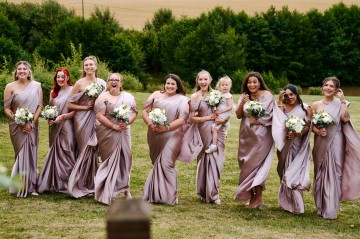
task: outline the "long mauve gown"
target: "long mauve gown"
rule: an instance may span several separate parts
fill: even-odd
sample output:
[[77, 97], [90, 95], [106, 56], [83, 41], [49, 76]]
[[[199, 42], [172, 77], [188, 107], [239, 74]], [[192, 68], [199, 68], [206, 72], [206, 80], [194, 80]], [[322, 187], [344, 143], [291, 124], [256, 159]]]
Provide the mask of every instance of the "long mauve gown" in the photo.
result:
[[[95, 177], [95, 199], [106, 204], [110, 204], [112, 199], [121, 193], [130, 190], [130, 174], [132, 166], [131, 141], [130, 132], [130, 124], [123, 131], [116, 131], [101, 124], [98, 124], [96, 128], [96, 133], [98, 140], [99, 153], [102, 161], [103, 161], [98, 170]], [[95, 107], [95, 111], [96, 113], [106, 107], [106, 117], [115, 124], [119, 124], [119, 120], [113, 118], [108, 115], [115, 107], [123, 104], [127, 104], [133, 112], [137, 112], [134, 96], [126, 92], [121, 92], [116, 105], [106, 101], [98, 103]]]
[[[10, 193], [15, 195], [18, 197], [25, 197], [34, 189], [36, 189], [37, 173], [37, 165], [38, 157], [37, 153], [38, 145], [38, 125], [34, 125], [30, 133], [24, 133], [21, 127], [14, 122], [16, 121], [9, 121], [9, 127], [10, 135], [15, 153], [15, 163], [12, 170], [11, 176], [20, 175], [24, 183], [24, 188], [20, 190], [10, 189]], [[4, 101], [4, 108], [10, 108], [15, 113], [18, 108], [28, 108], [30, 112], [34, 114], [39, 106], [41, 107], [42, 103], [40, 98], [41, 84], [35, 81], [30, 81], [22, 93], [18, 94], [14, 94], [9, 98]]]
[[[76, 151], [75, 142], [75, 137], [73, 127], [73, 119], [67, 119], [58, 124], [53, 125], [49, 127], [49, 143], [50, 149], [45, 159], [43, 167], [38, 177], [37, 185], [38, 185], [38, 193], [49, 192], [62, 192], [66, 193], [68, 180], [75, 163], [75, 149]], [[67, 106], [67, 100], [72, 88], [73, 87], [68, 87], [56, 97], [50, 100], [50, 106], [59, 106], [59, 115], [65, 114], [69, 112]]]
[[[277, 169], [281, 184], [280, 186], [278, 198], [279, 204], [281, 208], [292, 213], [297, 214], [304, 213], [304, 207], [303, 190], [309, 190], [310, 186], [310, 136], [311, 130], [301, 137], [297, 137], [291, 140], [286, 137], [287, 131], [285, 125], [285, 121], [292, 115], [297, 116], [304, 120], [304, 122], [310, 123], [310, 119], [307, 117], [307, 113], [303, 110], [300, 104], [298, 104], [289, 112], [284, 113], [280, 108], [274, 106], [272, 126], [272, 131], [273, 137], [277, 146], [278, 165]], [[304, 104], [304, 108], [307, 110], [308, 106]]]
[[[177, 172], [175, 168], [175, 162], [178, 156], [180, 149], [179, 145], [181, 144], [184, 132], [183, 127], [180, 127], [175, 130], [159, 133], [155, 133], [150, 129], [148, 129], [147, 138], [150, 151], [150, 156], [153, 166], [153, 167], [149, 174], [144, 187], [143, 198], [146, 201], [153, 203], [176, 204], [178, 195], [177, 186]], [[145, 102], [144, 108], [152, 104], [152, 108], [158, 108], [165, 109], [166, 115], [169, 123], [179, 118], [183, 118], [186, 122], [189, 114], [185, 109], [187, 103], [188, 105], [188, 98], [180, 94], [175, 95], [164, 99], [153, 99]]]
[[[76, 198], [78, 198], [93, 193], [95, 188], [94, 179], [99, 166], [97, 140], [95, 130], [96, 118], [93, 110], [84, 110], [82, 111], [76, 111], [74, 118], [74, 129], [79, 155], [68, 181], [68, 194]], [[84, 94], [84, 91], [70, 96], [68, 102], [80, 105], [87, 105], [88, 101], [93, 99]], [[106, 90], [106, 83], [101, 79], [97, 77], [97, 83], [103, 85], [103, 89]]]
[[[220, 187], [220, 180], [225, 158], [224, 149], [225, 151], [225, 143], [226, 135], [224, 126], [218, 129], [217, 146], [217, 151], [209, 154], [205, 154], [206, 147], [207, 149], [212, 142], [212, 136], [211, 129], [214, 122], [213, 120], [200, 123], [192, 123], [185, 133], [182, 144], [179, 160], [186, 162], [190, 162], [196, 158], [197, 158], [197, 163], [196, 190], [198, 195], [206, 202], [211, 203], [220, 199], [219, 193]], [[213, 111], [212, 107], [207, 104], [204, 100], [194, 103], [190, 102], [190, 112], [197, 112], [197, 117], [201, 117], [211, 115]]]
[[336, 213], [339, 208], [340, 200], [355, 200], [360, 198], [360, 151], [359, 147], [360, 143], [360, 139], [358, 135], [350, 122], [342, 124], [340, 117], [340, 110], [341, 104], [340, 99], [336, 98], [323, 109], [327, 112], [335, 119], [336, 125], [331, 125], [327, 127], [327, 137], [322, 137], [315, 134], [313, 151], [312, 151], [314, 163], [314, 197], [318, 215], [326, 219], [336, 219]]
[[[241, 121], [240, 127], [239, 138], [238, 161], [240, 169], [239, 185], [235, 195], [235, 199], [241, 201], [245, 201], [251, 198], [252, 194], [252, 189], [256, 186], [262, 186], [263, 190], [265, 190], [265, 180], [269, 172], [274, 154], [274, 143], [271, 130], [273, 108], [276, 104], [273, 95], [269, 92], [267, 92], [257, 100], [260, 102], [267, 113], [267, 115], [260, 117], [258, 120], [260, 124], [250, 127], [250, 118], [246, 111], [244, 111], [244, 116]], [[239, 100], [240, 103], [243, 96], [243, 94]]]

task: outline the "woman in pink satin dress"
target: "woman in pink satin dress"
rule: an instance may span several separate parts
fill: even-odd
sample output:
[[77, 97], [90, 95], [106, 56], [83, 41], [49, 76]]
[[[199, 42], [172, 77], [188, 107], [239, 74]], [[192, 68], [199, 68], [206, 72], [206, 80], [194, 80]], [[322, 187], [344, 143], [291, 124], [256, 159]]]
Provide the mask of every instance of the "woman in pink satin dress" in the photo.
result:
[[[144, 104], [142, 115], [144, 121], [148, 126], [147, 140], [149, 147], [151, 160], [153, 167], [148, 176], [143, 191], [143, 199], [151, 203], [157, 203], [174, 205], [178, 203], [177, 171], [175, 168], [175, 163], [178, 157], [180, 147], [184, 132], [183, 126], [188, 119], [189, 111], [188, 99], [185, 95], [185, 90], [179, 77], [174, 74], [168, 74], [165, 78], [163, 91], [154, 91]], [[156, 108], [164, 109], [166, 114], [168, 125], [157, 125], [149, 118], [149, 112]]]
[[78, 156], [74, 167], [68, 182], [68, 194], [76, 198], [77, 198], [87, 195], [92, 195], [95, 189], [94, 178], [99, 167], [98, 156], [97, 142], [95, 130], [95, 123], [96, 121], [94, 109], [95, 98], [90, 97], [85, 94], [85, 88], [95, 82], [102, 85], [103, 91], [106, 89], [106, 85], [105, 81], [97, 77], [97, 73], [98, 63], [96, 57], [92, 56], [88, 56], [83, 61], [83, 69], [82, 78], [75, 83], [69, 97], [68, 104], [68, 110], [75, 111], [74, 120], [74, 129], [78, 151]]
[[315, 135], [313, 151], [312, 151], [314, 163], [314, 188], [313, 192], [318, 215], [326, 219], [336, 219], [341, 200], [355, 200], [360, 199], [360, 139], [350, 120], [350, 115], [348, 110], [349, 102], [345, 100], [344, 94], [340, 87], [340, 81], [335, 77], [329, 77], [324, 79], [322, 87], [323, 99], [313, 103], [312, 108], [313, 114], [319, 110], [323, 110], [330, 114], [336, 123], [325, 128], [319, 128], [313, 120], [312, 130]]
[[[98, 141], [99, 154], [102, 162], [95, 176], [95, 199], [103, 203], [108, 204], [121, 193], [124, 193], [126, 199], [131, 199], [130, 186], [130, 175], [132, 164], [130, 126], [135, 120], [138, 112], [136, 106], [135, 98], [129, 93], [123, 91], [123, 77], [117, 73], [111, 73], [108, 79], [108, 91], [102, 93], [97, 99], [95, 103], [95, 109], [96, 117], [100, 124], [96, 125], [96, 134]], [[113, 109], [126, 105], [131, 112], [127, 113], [128, 121], [117, 119], [112, 115]]]
[[190, 106], [190, 120], [192, 124], [189, 128], [184, 138], [183, 142], [191, 141], [190, 138], [199, 134], [200, 139], [196, 140], [201, 147], [197, 156], [198, 163], [197, 166], [196, 189], [201, 201], [208, 203], [221, 204], [220, 193], [220, 180], [225, 158], [224, 149], [225, 151], [225, 142], [226, 136], [225, 127], [221, 127], [218, 131], [217, 144], [217, 150], [208, 154], [204, 152], [212, 142], [212, 137], [211, 128], [215, 121], [218, 125], [227, 123], [227, 119], [216, 119], [217, 116], [214, 112], [213, 107], [207, 104], [204, 100], [211, 88], [212, 77], [208, 71], [202, 70], [197, 74], [196, 81], [196, 92], [191, 95]]
[[[280, 187], [278, 197], [279, 205], [284, 210], [296, 214], [304, 213], [304, 204], [303, 191], [310, 189], [310, 136], [311, 132], [310, 127], [311, 116], [312, 112], [310, 107], [302, 102], [302, 100], [297, 90], [296, 86], [289, 84], [279, 93], [278, 107], [274, 107], [273, 115], [272, 128], [273, 137], [277, 146], [277, 152], [278, 162], [277, 171], [280, 178]], [[285, 121], [293, 116], [299, 117], [304, 123], [302, 130], [298, 132], [289, 131], [286, 127]]]
[[[38, 157], [37, 153], [38, 145], [38, 121], [41, 111], [43, 98], [41, 84], [32, 79], [33, 77], [30, 64], [25, 61], [19, 61], [15, 66], [14, 77], [14, 81], [6, 85], [4, 93], [4, 112], [9, 121], [9, 128], [11, 140], [15, 151], [15, 163], [12, 170], [11, 176], [20, 175], [24, 184], [24, 188], [20, 190], [12, 188], [10, 189], [10, 193], [15, 195], [18, 197], [25, 197], [30, 193], [35, 196], [38, 196], [36, 183], [37, 179], [37, 169]], [[15, 119], [14, 115], [18, 108], [27, 108], [33, 115], [33, 122], [27, 122], [23, 125], [15, 123]]]
[[[236, 192], [235, 199], [241, 201], [251, 200], [244, 206], [247, 208], [257, 208], [261, 207], [263, 202], [262, 195], [262, 191], [265, 190], [265, 180], [269, 172], [274, 154], [274, 141], [272, 137], [271, 130], [273, 108], [276, 104], [273, 95], [266, 85], [260, 73], [256, 72], [251, 72], [246, 76], [242, 86], [242, 93], [240, 97], [238, 107], [236, 111], [237, 118], [241, 120], [239, 136], [238, 162], [241, 170], [239, 180], [239, 184]], [[250, 115], [243, 107], [249, 101], [256, 101], [262, 104], [262, 108], [266, 111], [264, 115], [258, 118]]]
[[49, 150], [44, 162], [43, 167], [39, 174], [37, 182], [39, 193], [48, 192], [60, 192], [67, 193], [67, 185], [69, 177], [75, 164], [76, 144], [73, 126], [73, 118], [75, 114], [75, 111], [68, 112], [67, 101], [72, 88], [69, 70], [65, 67], [60, 67], [56, 72], [54, 78], [54, 85], [50, 93], [50, 99], [49, 106], [58, 106], [59, 110], [59, 114], [55, 120], [48, 120], [49, 128]]

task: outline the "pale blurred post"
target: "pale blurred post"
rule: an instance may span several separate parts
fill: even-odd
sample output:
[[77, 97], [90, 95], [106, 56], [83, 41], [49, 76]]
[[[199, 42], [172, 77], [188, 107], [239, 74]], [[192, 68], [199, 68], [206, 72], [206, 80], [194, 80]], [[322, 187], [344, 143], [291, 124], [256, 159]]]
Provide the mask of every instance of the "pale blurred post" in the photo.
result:
[[148, 203], [140, 199], [122, 200], [118, 199], [118, 200], [113, 201], [109, 207], [107, 218], [107, 239], [150, 239], [150, 223], [151, 205]]

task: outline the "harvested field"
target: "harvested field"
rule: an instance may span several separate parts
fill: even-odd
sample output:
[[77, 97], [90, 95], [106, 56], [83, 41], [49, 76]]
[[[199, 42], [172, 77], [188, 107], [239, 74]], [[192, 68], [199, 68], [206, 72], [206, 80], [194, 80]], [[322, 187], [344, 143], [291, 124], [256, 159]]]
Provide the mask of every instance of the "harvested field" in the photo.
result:
[[[217, 6], [221, 6], [225, 8], [230, 7], [233, 11], [238, 12], [243, 10], [250, 15], [268, 10], [270, 6], [275, 6], [276, 9], [280, 9], [287, 4], [289, 10], [297, 10], [300, 12], [306, 12], [312, 9], [318, 9], [319, 11], [323, 11], [329, 8], [333, 5], [340, 2], [340, 0], [265, 0], [267, 1], [261, 0], [130, 0], [87, 0], [83, 1], [79, 0], [58, 0], [58, 2], [70, 8], [74, 9], [77, 14], [81, 16], [82, 14], [82, 6], [84, 6], [84, 15], [85, 17], [89, 16], [96, 6], [102, 9], [109, 8], [113, 13], [115, 17], [124, 28], [133, 28], [137, 30], [141, 30], [147, 20], [151, 20], [154, 14], [159, 8], [170, 8], [176, 17], [186, 16], [191, 17], [195, 17], [199, 15], [203, 12], [207, 12]], [[342, 2], [348, 5], [360, 5], [360, 0], [343, 0]], [[18, 3], [23, 2], [23, 0], [7, 0], [10, 2]], [[33, 0], [32, 2], [42, 2], [42, 0]]]

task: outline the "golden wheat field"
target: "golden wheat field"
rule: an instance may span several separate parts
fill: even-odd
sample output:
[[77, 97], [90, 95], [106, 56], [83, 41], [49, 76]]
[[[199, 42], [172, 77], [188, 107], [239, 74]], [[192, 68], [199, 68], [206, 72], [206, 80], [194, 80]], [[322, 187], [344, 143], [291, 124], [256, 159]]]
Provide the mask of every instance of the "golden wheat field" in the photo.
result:
[[[276, 9], [280, 9], [284, 6], [288, 6], [289, 10], [296, 10], [300, 12], [306, 12], [312, 9], [317, 9], [322, 12], [337, 3], [342, 2], [349, 6], [352, 5], [360, 5], [360, 0], [274, 0], [129, 0], [56, 0], [67, 7], [75, 10], [76, 14], [82, 16], [82, 10], [84, 7], [84, 16], [88, 17], [95, 7], [102, 9], [109, 8], [121, 25], [125, 28], [140, 30], [143, 28], [146, 21], [151, 20], [154, 14], [158, 9], [163, 8], [171, 9], [174, 15], [178, 18], [182, 16], [195, 17], [199, 16], [201, 13], [210, 11], [217, 6], [228, 7], [237, 12], [244, 10], [247, 14], [252, 15], [258, 12], [265, 12], [270, 6], [274, 6]], [[8, 0], [8, 2], [20, 3], [25, 0]], [[43, 0], [33, 0], [27, 2], [41, 3]]]

